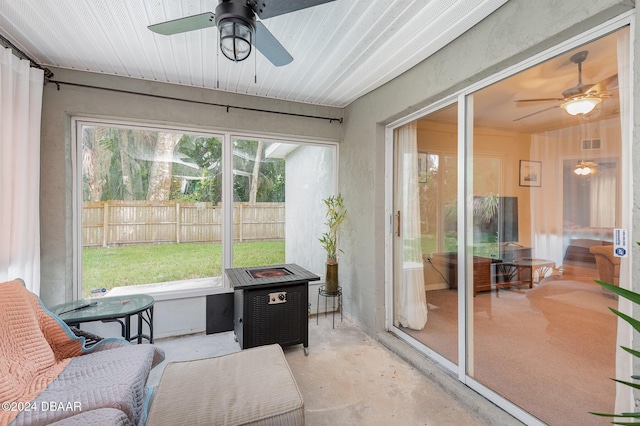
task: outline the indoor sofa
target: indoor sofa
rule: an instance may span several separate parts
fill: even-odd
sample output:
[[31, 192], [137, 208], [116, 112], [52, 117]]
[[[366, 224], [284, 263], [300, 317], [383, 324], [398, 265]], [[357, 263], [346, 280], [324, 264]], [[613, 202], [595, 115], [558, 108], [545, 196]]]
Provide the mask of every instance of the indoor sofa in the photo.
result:
[[614, 245], [600, 245], [590, 247], [590, 252], [594, 255], [600, 280], [604, 281], [611, 284], [619, 285], [619, 281], [621, 258], [614, 256]]
[[0, 284], [0, 404], [0, 425], [133, 425], [144, 424], [148, 402], [151, 392], [145, 385], [150, 369], [164, 359], [164, 352], [152, 345], [133, 345], [122, 339], [110, 338], [101, 340], [89, 347], [85, 338], [76, 336], [68, 326], [44, 307], [38, 297], [26, 289], [21, 279]]

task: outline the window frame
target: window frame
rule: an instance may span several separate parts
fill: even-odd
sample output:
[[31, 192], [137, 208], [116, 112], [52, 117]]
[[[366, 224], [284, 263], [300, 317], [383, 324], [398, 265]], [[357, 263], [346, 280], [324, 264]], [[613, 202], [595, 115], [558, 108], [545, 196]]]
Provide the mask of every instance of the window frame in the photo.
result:
[[[79, 132], [83, 125], [102, 126], [108, 127], [184, 133], [215, 137], [222, 139], [222, 212], [223, 218], [233, 217], [233, 141], [237, 139], [251, 139], [308, 146], [320, 146], [334, 149], [334, 192], [337, 192], [339, 175], [338, 170], [339, 158], [338, 141], [318, 138], [311, 138], [293, 135], [246, 132], [205, 127], [187, 126], [176, 124], [161, 124], [150, 122], [129, 121], [115, 118], [106, 118], [75, 115], [70, 117], [71, 155], [71, 168], [72, 188], [71, 192], [72, 240], [72, 300], [82, 299], [82, 187], [82, 142]], [[232, 288], [224, 272], [225, 268], [231, 268], [233, 263], [233, 222], [222, 220], [222, 276], [205, 278], [200, 280], [210, 280], [212, 284], [207, 286], [186, 284], [179, 289], [159, 292], [145, 292], [153, 295], [156, 300], [169, 300], [204, 296], [213, 294], [228, 293]], [[221, 286], [214, 284], [222, 280]]]

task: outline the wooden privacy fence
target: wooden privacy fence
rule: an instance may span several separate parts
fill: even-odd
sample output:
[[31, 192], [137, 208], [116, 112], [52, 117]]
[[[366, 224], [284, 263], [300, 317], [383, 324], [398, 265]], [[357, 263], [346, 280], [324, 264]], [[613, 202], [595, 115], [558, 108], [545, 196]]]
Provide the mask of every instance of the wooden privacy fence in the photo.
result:
[[[222, 207], [203, 202], [189, 203], [180, 203], [173, 201], [112, 201], [105, 202], [84, 202], [83, 207], [83, 247], [128, 244], [164, 242], [220, 242], [222, 238]], [[285, 203], [234, 203], [233, 212], [233, 241], [272, 240], [284, 240]]]

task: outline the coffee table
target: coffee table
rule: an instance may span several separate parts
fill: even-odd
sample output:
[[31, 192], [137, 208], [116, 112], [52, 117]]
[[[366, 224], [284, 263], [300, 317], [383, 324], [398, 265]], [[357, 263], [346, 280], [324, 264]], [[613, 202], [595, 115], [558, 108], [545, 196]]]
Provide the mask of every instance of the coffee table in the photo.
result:
[[[539, 282], [548, 272], [553, 270], [556, 265], [554, 261], [544, 259], [526, 258], [515, 260], [516, 261], [495, 263], [496, 277], [502, 278], [500, 283], [496, 278], [496, 288], [507, 287], [511, 285], [527, 284], [532, 289], [534, 281]], [[522, 280], [522, 271], [529, 269], [528, 279]]]
[[[137, 340], [137, 343], [142, 343], [143, 338], [153, 344], [153, 320], [154, 298], [148, 295], [131, 295], [127, 296], [102, 297], [79, 300], [56, 305], [48, 310], [60, 317], [67, 325], [78, 327], [81, 323], [98, 321], [105, 322], [118, 322], [121, 326], [122, 337], [128, 341]], [[137, 335], [131, 336], [131, 318], [134, 314], [138, 316]], [[150, 334], [142, 334], [143, 323], [147, 324]]]

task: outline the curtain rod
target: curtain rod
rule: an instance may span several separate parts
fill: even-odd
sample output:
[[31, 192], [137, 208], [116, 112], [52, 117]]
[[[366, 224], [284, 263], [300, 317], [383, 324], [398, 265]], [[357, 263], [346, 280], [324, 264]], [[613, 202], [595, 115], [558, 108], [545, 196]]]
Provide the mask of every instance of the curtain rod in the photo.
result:
[[225, 104], [187, 99], [169, 96], [159, 95], [119, 89], [61, 81], [47, 79], [46, 82], [55, 84], [60, 91], [60, 85], [66, 85], [70, 86], [94, 89], [103, 90], [119, 93], [136, 95], [149, 97], [166, 100], [178, 101], [226, 108], [227, 112], [231, 109], [235, 109], [248, 111], [269, 113], [290, 116], [327, 120], [331, 123], [335, 121], [341, 124], [343, 123], [343, 118], [336, 118], [302, 114], [285, 112], [246, 107], [236, 106]]
[[53, 72], [49, 69], [40, 65], [36, 62], [30, 57], [6, 38], [0, 34], [0, 43], [6, 47], [12, 49], [13, 53], [21, 59], [28, 60], [31, 67], [40, 69], [44, 71], [45, 78], [50, 78], [54, 76]]
[[226, 108], [227, 112], [231, 109], [236, 109], [257, 112], [263, 112], [267, 113], [308, 118], [327, 120], [331, 123], [335, 121], [341, 124], [343, 123], [343, 118], [336, 118], [310, 115], [291, 113], [253, 108], [228, 105], [209, 102], [192, 100], [174, 97], [158, 95], [96, 86], [67, 82], [52, 80], [53, 72], [49, 69], [40, 65], [31, 58], [25, 53], [6, 38], [0, 34], [0, 43], [13, 50], [14, 54], [30, 62], [31, 67], [40, 69], [44, 71], [45, 83], [49, 82], [55, 84], [60, 91], [60, 85], [65, 85], [103, 90], [111, 91], [119, 93], [130, 94], [157, 98], [159, 99], [179, 101]]

